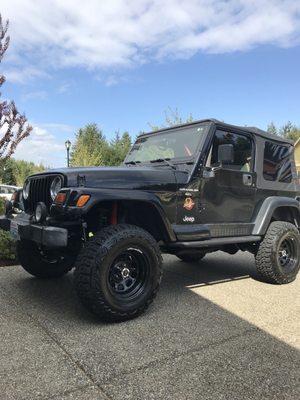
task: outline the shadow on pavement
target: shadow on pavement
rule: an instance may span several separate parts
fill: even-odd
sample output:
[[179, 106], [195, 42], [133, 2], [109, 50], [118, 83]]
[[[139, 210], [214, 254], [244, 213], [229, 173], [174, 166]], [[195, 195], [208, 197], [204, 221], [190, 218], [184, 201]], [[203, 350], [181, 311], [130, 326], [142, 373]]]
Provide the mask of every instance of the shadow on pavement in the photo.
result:
[[186, 284], [186, 279], [190, 279], [189, 288], [217, 284], [245, 279], [253, 279], [261, 282], [261, 280], [256, 271], [254, 263], [254, 256], [247, 254], [247, 262], [241, 263], [240, 253], [232, 256], [222, 252], [218, 252], [218, 257], [212, 254], [208, 255], [199, 262], [187, 263], [175, 258], [174, 259], [173, 263], [167, 263], [165, 269], [170, 272], [176, 273], [184, 277]]
[[[165, 263], [165, 273], [160, 293], [149, 311], [140, 318], [120, 324], [106, 324], [99, 322], [84, 310], [78, 302], [72, 286], [72, 274], [56, 281], [43, 281], [31, 278], [25, 272], [15, 268], [6, 268], [0, 271], [0, 289], [4, 291], [7, 301], [12, 297], [20, 310], [28, 315], [42, 327], [88, 375], [93, 383], [111, 399], [155, 400], [246, 399], [300, 399], [300, 355], [296, 349], [202, 296], [201, 288], [214, 284], [246, 280], [253, 281], [256, 277], [252, 258], [238, 255], [234, 257], [220, 255], [209, 256], [199, 264], [187, 264], [172, 257], [167, 257]], [[13, 387], [6, 398], [27, 399], [36, 399], [41, 390], [47, 390], [47, 396], [58, 394], [51, 392], [51, 368], [48, 372], [47, 385], [43, 387], [43, 379], [37, 380], [30, 393], [26, 391], [26, 368], [22, 372], [23, 395], [14, 397]], [[0, 389], [5, 390], [5, 375], [1, 375]], [[265, 301], [263, 296], [257, 299], [257, 307]], [[196, 293], [189, 288], [198, 288], [200, 292]], [[28, 349], [24, 345], [24, 358]], [[228, 290], [228, 296], [236, 294]], [[20, 384], [16, 375], [16, 385]], [[275, 314], [277, 309], [269, 310]], [[223, 288], [226, 294], [226, 283]], [[247, 298], [247, 292], [242, 295]]]

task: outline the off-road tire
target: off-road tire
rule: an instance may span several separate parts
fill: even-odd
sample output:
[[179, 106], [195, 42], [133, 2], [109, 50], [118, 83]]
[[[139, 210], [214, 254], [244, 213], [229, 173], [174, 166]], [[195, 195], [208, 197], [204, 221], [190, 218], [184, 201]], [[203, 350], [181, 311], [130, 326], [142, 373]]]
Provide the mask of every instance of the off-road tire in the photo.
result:
[[[141, 228], [133, 225], [124, 224], [120, 224], [104, 228], [94, 235], [94, 236], [81, 251], [78, 257], [75, 265], [74, 280], [76, 290], [79, 297], [84, 306], [91, 312], [103, 320], [112, 322], [119, 321], [123, 321], [134, 318], [142, 314], [154, 300], [159, 288], [162, 276], [162, 259], [160, 249], [156, 241], [148, 232]], [[145, 285], [134, 299], [126, 298], [121, 299], [114, 292], [111, 286], [110, 279], [111, 269], [119, 256], [130, 249], [141, 251], [149, 261], [149, 273]]]
[[36, 243], [26, 240], [22, 240], [17, 242], [17, 257], [21, 266], [30, 274], [38, 278], [46, 279], [49, 278], [58, 278], [64, 275], [70, 271], [74, 265], [75, 259], [72, 255], [68, 255], [62, 256], [58, 250], [57, 257], [50, 256], [51, 258], [43, 256]]
[[177, 257], [183, 261], [189, 263], [195, 263], [200, 261], [205, 257], [206, 253], [204, 252], [202, 253], [193, 253], [189, 254], [187, 253], [181, 254], [177, 254]]
[[[282, 221], [276, 221], [271, 223], [263, 240], [260, 244], [255, 258], [257, 271], [260, 277], [266, 282], [276, 284], [286, 284], [295, 280], [300, 267], [300, 235], [298, 229], [293, 224]], [[283, 269], [278, 258], [278, 254], [282, 240], [287, 237], [294, 241], [295, 255], [295, 266], [290, 270]]]

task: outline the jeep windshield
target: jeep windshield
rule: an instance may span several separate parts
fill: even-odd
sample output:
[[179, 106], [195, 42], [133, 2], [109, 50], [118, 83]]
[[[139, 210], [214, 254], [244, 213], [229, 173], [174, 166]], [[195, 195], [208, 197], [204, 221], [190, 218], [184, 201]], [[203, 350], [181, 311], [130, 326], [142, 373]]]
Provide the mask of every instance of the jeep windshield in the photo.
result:
[[170, 160], [179, 161], [192, 158], [198, 152], [202, 145], [209, 127], [208, 123], [175, 128], [171, 128], [168, 130], [139, 137], [136, 141], [125, 160], [125, 164], [131, 164], [157, 162], [164, 162], [164, 160]]

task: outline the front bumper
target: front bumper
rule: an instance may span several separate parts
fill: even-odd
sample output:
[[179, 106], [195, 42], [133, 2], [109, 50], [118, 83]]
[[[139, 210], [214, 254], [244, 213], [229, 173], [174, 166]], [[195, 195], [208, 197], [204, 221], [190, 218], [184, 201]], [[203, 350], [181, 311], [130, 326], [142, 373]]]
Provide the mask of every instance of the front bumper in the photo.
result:
[[35, 242], [46, 247], [52, 248], [63, 247], [67, 247], [68, 243], [68, 230], [64, 228], [57, 227], [31, 223], [27, 215], [19, 215], [15, 217], [11, 216], [4, 216], [0, 217], [0, 228], [6, 231], [10, 231], [15, 239], [30, 240]]

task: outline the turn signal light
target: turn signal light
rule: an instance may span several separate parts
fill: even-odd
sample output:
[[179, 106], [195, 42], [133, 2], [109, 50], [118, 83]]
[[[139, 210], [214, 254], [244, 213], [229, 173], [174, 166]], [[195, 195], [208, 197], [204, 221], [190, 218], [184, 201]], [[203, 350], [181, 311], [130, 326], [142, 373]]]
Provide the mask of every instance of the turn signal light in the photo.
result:
[[89, 195], [81, 195], [77, 201], [76, 205], [78, 206], [76, 207], [82, 207], [86, 205], [86, 204], [89, 200], [91, 196]]
[[55, 198], [54, 203], [57, 204], [63, 204], [65, 202], [66, 198], [66, 193], [65, 193], [61, 192], [63, 193], [58, 193]]

